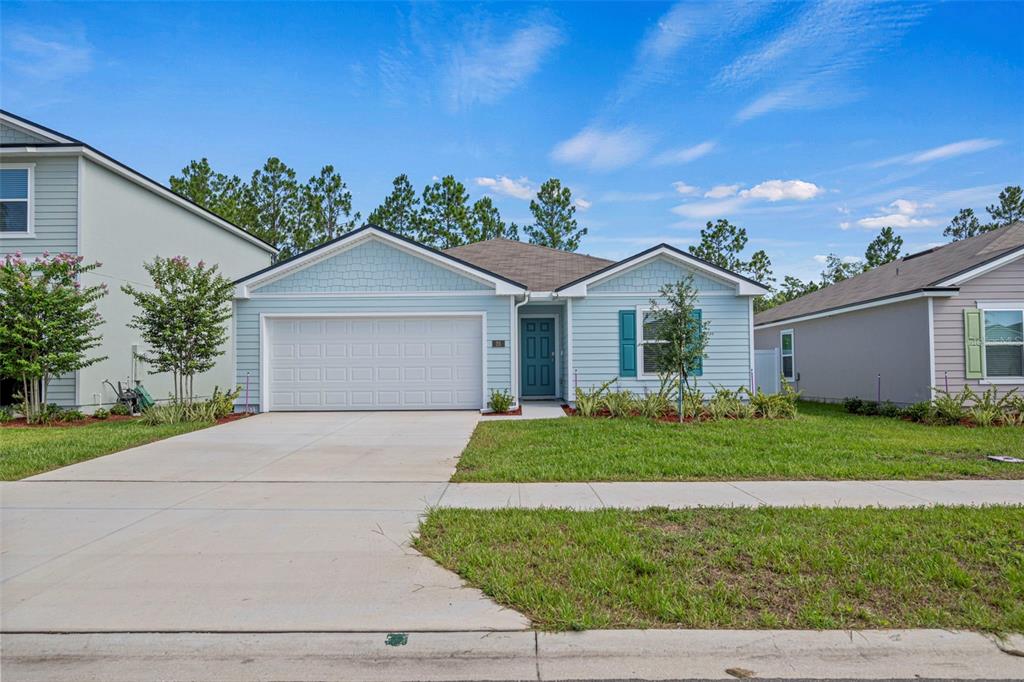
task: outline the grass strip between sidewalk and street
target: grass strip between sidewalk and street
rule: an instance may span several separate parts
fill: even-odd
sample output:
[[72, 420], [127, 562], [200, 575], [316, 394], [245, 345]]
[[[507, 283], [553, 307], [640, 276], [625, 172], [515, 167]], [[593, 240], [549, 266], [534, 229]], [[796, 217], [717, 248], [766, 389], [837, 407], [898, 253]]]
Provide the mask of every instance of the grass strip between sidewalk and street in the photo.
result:
[[527, 615], [539, 629], [552, 630], [628, 628], [805, 629], [940, 628], [1024, 633], [1024, 506], [1007, 507], [942, 507], [905, 509], [725, 508], [585, 511], [504, 509], [498, 510], [434, 509], [427, 515], [414, 546], [500, 603]]
[[0, 480], [9, 481], [16, 480], [115, 452], [210, 426], [214, 423], [189, 422], [174, 424], [148, 425], [137, 419], [90, 423], [84, 425], [31, 427], [0, 427]]
[[642, 418], [573, 418], [513, 421], [487, 421], [479, 424], [460, 458], [453, 482], [468, 482], [720, 480], [855, 480], [906, 479], [1024, 479], [1024, 465], [988, 461], [986, 455], [1024, 456], [1024, 427], [929, 426], [893, 418], [852, 415], [838, 405], [801, 402], [796, 420], [725, 420], [686, 424], [665, 423]]

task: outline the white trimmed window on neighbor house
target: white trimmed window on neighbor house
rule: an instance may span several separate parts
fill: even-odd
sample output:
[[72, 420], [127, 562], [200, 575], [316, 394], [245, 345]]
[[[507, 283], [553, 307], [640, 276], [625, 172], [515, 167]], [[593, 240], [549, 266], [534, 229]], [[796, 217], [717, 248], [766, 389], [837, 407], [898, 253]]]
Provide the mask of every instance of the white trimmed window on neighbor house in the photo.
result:
[[24, 237], [33, 234], [32, 207], [32, 167], [28, 165], [4, 165], [0, 170], [0, 237], [7, 236], [13, 236]]
[[795, 381], [795, 375], [794, 330], [782, 330], [780, 337], [781, 359], [782, 372], [783, 378], [789, 381]]

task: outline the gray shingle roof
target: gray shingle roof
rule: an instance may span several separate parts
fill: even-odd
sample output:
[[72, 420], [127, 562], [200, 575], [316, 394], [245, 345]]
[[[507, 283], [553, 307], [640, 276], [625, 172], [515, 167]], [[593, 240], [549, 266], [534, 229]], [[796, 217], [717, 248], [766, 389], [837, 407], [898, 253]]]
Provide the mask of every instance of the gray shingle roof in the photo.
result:
[[523, 284], [533, 291], [552, 291], [560, 286], [612, 265], [613, 261], [586, 255], [505, 239], [492, 239], [447, 249], [445, 253], [489, 271]]
[[914, 292], [936, 286], [940, 282], [1024, 247], [1024, 223], [1017, 223], [971, 238], [955, 242], [899, 259], [844, 281], [837, 283], [756, 315], [755, 324], [762, 325]]

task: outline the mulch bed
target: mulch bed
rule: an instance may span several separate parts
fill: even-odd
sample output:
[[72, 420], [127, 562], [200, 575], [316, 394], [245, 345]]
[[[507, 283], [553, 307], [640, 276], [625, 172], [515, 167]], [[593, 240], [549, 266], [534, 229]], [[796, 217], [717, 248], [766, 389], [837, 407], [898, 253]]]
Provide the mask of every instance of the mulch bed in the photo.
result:
[[[56, 428], [84, 426], [97, 423], [138, 420], [140, 416], [111, 415], [104, 419], [100, 419], [90, 416], [80, 420], [70, 421], [58, 421], [30, 424], [26, 422], [25, 418], [17, 418], [0, 424], [0, 428]], [[227, 423], [251, 416], [256, 413], [246, 412], [248, 413], [235, 413], [216, 420], [214, 424], [218, 425]]]

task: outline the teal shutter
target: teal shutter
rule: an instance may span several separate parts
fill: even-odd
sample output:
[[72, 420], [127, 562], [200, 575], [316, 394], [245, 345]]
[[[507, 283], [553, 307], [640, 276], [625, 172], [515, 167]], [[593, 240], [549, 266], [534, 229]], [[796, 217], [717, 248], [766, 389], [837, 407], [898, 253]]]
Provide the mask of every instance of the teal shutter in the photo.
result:
[[637, 373], [636, 362], [636, 310], [619, 310], [619, 376], [626, 377], [636, 377]]
[[983, 363], [982, 322], [982, 311], [978, 309], [964, 309], [965, 377], [971, 379], [982, 379], [984, 374]]
[[[694, 376], [702, 376], [703, 370], [703, 358], [699, 358], [693, 368], [690, 368], [689, 375]], [[699, 325], [702, 320], [702, 313], [701, 309], [695, 309], [692, 314], [693, 317]]]

